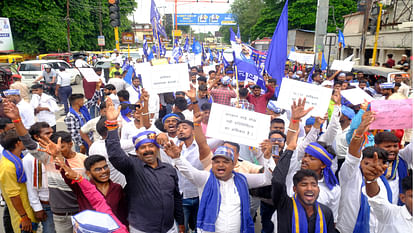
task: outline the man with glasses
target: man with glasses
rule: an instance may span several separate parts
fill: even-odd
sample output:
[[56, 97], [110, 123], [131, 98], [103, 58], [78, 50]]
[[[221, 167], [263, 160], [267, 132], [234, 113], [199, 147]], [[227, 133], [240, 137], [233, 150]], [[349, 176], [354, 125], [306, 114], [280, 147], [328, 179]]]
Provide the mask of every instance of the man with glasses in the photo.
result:
[[[86, 174], [89, 178], [90, 182], [96, 186], [97, 190], [101, 192], [107, 203], [111, 208], [116, 217], [120, 220], [123, 224], [128, 225], [127, 219], [127, 215], [126, 200], [124, 192], [121, 185], [110, 180], [110, 171], [109, 166], [105, 157], [101, 155], [90, 155], [85, 159], [84, 163]], [[80, 211], [87, 210], [94, 210], [92, 204], [90, 203], [77, 182], [72, 182], [72, 180], [66, 177], [64, 170], [61, 170], [61, 174], [64, 179], [66, 183], [73, 191], [76, 195], [79, 206]]]

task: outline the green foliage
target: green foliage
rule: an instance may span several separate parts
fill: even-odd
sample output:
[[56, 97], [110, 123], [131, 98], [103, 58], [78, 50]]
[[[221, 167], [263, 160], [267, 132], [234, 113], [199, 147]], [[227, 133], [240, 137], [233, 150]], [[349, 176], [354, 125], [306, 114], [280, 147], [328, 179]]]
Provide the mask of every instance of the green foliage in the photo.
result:
[[[67, 51], [67, 45], [66, 0], [6, 0], [0, 2], [0, 16], [9, 18], [11, 25], [15, 50], [27, 53], [37, 53], [60, 52]], [[98, 50], [97, 37], [99, 34], [99, 13], [102, 12], [102, 28], [106, 43], [105, 49], [113, 49], [115, 45], [114, 38], [114, 30], [109, 24], [109, 12], [107, 0], [69, 0], [70, 12], [70, 30], [71, 50]], [[121, 25], [119, 32], [130, 30], [131, 24], [126, 16], [131, 13], [136, 6], [135, 1], [120, 1], [121, 21]]]
[[[290, 0], [288, 5], [289, 29], [300, 29], [315, 30], [316, 15], [317, 7], [317, 0]], [[260, 10], [260, 15], [255, 25], [251, 29], [251, 33], [252, 39], [267, 37], [271, 37], [277, 24], [279, 18], [285, 2], [280, 0], [265, 0], [264, 7]], [[330, 5], [327, 32], [336, 32], [338, 28], [342, 29], [344, 20], [342, 16], [356, 11], [357, 5], [357, 0], [330, 0]], [[335, 16], [335, 21], [333, 18], [333, 13]]]

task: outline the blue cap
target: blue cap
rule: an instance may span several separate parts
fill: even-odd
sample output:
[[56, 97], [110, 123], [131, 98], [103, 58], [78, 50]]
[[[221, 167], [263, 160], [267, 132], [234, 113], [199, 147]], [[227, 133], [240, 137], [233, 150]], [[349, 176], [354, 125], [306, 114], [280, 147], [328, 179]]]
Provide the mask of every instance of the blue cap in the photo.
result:
[[3, 93], [5, 96], [14, 95], [20, 95], [20, 90], [18, 89], [11, 89], [3, 91]]
[[276, 101], [269, 101], [267, 107], [270, 110], [277, 114], [280, 114], [282, 111], [282, 109], [276, 106]]
[[212, 160], [216, 158], [217, 157], [223, 157], [230, 160], [234, 162], [234, 153], [232, 149], [228, 147], [224, 146], [221, 146], [217, 148], [213, 155]]
[[146, 143], [152, 143], [159, 148], [160, 147], [156, 141], [156, 133], [153, 131], [143, 131], [132, 138], [132, 142], [134, 143], [136, 151], [141, 145], [142, 145]]
[[354, 118], [355, 114], [354, 110], [349, 107], [342, 105], [341, 107], [341, 111], [343, 115], [344, 115], [351, 120]]
[[306, 126], [313, 125], [315, 122], [315, 118], [314, 117], [310, 117], [306, 120], [305, 124]]
[[380, 84], [380, 88], [383, 89], [393, 89], [395, 86], [395, 84], [390, 82], [386, 83], [384, 83]]
[[222, 84], [224, 85], [228, 85], [230, 81], [230, 77], [226, 76], [224, 76], [221, 80]]

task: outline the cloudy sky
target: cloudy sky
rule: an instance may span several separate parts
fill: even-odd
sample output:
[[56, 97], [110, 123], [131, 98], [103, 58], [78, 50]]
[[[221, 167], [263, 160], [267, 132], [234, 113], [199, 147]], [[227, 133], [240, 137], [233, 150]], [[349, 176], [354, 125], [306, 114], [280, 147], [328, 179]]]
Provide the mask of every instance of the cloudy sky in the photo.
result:
[[[213, 0], [213, 3], [202, 3], [200, 2], [188, 3], [188, 1], [197, 1], [195, 0], [178, 0], [177, 13], [227, 13], [230, 9], [230, 5], [235, 0], [230, 0], [230, 3], [214, 3], [214, 1], [226, 2], [228, 1], [222, 0]], [[150, 12], [151, 0], [134, 0], [137, 2], [138, 6], [134, 14], [135, 21], [138, 23], [150, 23]], [[161, 15], [165, 14], [169, 14], [174, 12], [174, 0], [154, 0], [157, 6]], [[200, 32], [216, 31], [220, 28], [216, 26], [192, 26], [193, 30]], [[199, 0], [202, 1], [207, 1], [205, 0]], [[132, 21], [132, 16], [130, 18]]]

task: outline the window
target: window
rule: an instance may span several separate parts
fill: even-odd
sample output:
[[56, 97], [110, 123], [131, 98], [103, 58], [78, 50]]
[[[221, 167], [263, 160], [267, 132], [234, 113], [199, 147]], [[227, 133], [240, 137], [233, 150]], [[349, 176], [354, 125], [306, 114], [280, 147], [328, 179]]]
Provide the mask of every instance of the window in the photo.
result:
[[68, 65], [68, 64], [64, 62], [60, 62], [59, 65], [59, 66], [63, 67], [62, 66], [66, 69], [72, 68]]
[[20, 71], [41, 71], [41, 64], [37, 63], [22, 63], [20, 66], [19, 72]]

